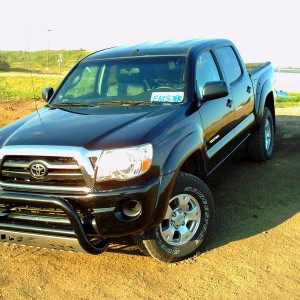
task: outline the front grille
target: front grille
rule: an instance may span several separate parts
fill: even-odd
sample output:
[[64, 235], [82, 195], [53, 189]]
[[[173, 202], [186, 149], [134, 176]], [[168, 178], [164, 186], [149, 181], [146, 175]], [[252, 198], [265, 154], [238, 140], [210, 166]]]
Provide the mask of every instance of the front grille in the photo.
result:
[[[47, 186], [54, 186], [77, 187], [85, 187], [85, 182], [84, 177], [78, 164], [74, 158], [66, 157], [52, 157], [20, 156], [9, 156], [4, 158], [1, 170], [1, 182], [8, 184], [28, 185]], [[31, 170], [32, 164], [39, 164], [45, 166], [47, 172], [44, 177], [35, 178]]]
[[50, 193], [88, 194], [94, 186], [95, 180], [95, 165], [103, 152], [100, 150], [90, 151], [82, 147], [60, 146], [6, 146], [0, 149], [0, 189], [29, 192]]

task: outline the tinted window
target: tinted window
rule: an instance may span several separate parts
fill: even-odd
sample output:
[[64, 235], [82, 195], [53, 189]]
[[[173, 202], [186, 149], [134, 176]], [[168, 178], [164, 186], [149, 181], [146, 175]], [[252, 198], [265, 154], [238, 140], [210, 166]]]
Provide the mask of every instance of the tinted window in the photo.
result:
[[209, 52], [205, 52], [198, 57], [196, 64], [196, 83], [199, 93], [200, 97], [202, 94], [203, 87], [207, 82], [212, 81], [216, 81], [220, 80], [220, 78], [219, 73], [214, 60], [211, 53]]
[[66, 92], [65, 97], [77, 98], [80, 97], [87, 95], [93, 92], [95, 88], [96, 81], [96, 77], [98, 73], [99, 69], [97, 66], [90, 66], [92, 67], [87, 67], [83, 69], [82, 73], [77, 75], [73, 80], [72, 83], [72, 87]]
[[238, 79], [242, 73], [242, 71], [239, 63], [235, 53], [231, 47], [222, 47], [224, 48], [220, 48], [216, 51], [219, 57], [226, 76], [228, 82], [231, 83]]

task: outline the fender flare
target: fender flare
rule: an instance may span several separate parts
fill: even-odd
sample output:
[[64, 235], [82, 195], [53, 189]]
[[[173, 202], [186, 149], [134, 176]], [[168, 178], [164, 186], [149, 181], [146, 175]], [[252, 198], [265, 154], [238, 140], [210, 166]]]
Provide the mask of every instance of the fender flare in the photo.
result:
[[176, 144], [170, 152], [162, 169], [161, 173], [164, 175], [169, 174], [178, 170], [179, 170], [188, 157], [198, 150], [202, 151], [204, 147], [204, 140], [202, 131], [195, 131], [190, 134], [186, 136]]
[[265, 103], [268, 95], [273, 91], [273, 87], [272, 83], [270, 79], [268, 79], [264, 83], [260, 93], [256, 95], [255, 108], [255, 113], [257, 117], [256, 125], [258, 126], [261, 122], [263, 117]]

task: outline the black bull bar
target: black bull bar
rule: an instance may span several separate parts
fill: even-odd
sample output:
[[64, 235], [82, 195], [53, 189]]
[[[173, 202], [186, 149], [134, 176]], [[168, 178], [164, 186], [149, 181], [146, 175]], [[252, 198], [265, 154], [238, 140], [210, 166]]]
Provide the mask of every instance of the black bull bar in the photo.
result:
[[94, 254], [94, 255], [103, 253], [107, 248], [109, 243], [107, 239], [101, 241], [96, 244], [92, 243], [89, 239], [83, 228], [81, 221], [75, 209], [64, 199], [47, 196], [16, 193], [12, 192], [0, 191], [0, 202], [5, 204], [24, 205], [38, 206], [48, 208], [57, 208], [62, 210], [67, 216], [74, 231], [70, 233], [63, 229], [59, 230], [46, 229], [38, 226], [31, 226], [19, 224], [14, 224], [5, 222], [6, 217], [4, 213], [0, 217], [0, 240], [4, 242], [37, 247], [54, 249]]

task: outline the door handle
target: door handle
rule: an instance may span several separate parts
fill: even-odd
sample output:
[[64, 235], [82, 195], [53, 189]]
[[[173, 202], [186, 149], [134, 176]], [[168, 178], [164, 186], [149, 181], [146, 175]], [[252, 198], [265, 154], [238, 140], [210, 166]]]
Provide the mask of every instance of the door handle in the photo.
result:
[[231, 107], [233, 103], [234, 102], [230, 99], [228, 99], [226, 105], [227, 107], [231, 108]]
[[250, 93], [252, 88], [249, 86], [247, 86], [247, 92]]

